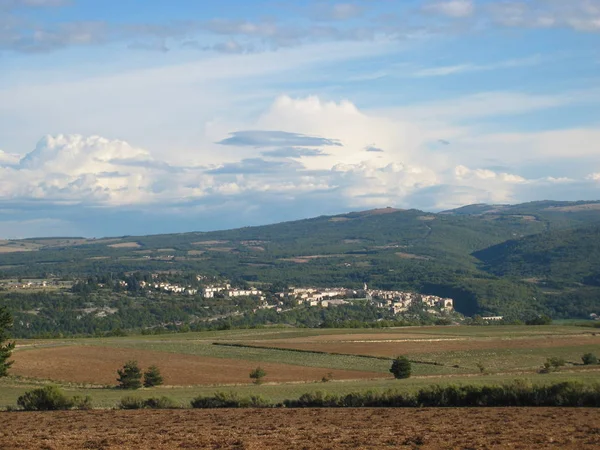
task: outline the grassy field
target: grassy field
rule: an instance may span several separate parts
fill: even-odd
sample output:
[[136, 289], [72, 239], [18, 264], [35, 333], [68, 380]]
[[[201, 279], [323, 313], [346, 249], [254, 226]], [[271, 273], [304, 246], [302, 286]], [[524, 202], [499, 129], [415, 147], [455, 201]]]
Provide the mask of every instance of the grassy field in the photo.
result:
[[[37, 385], [50, 382], [60, 385], [72, 394], [91, 395], [98, 407], [113, 407], [126, 392], [112, 388], [116, 383], [116, 370], [130, 359], [138, 360], [143, 368], [155, 363], [162, 369], [166, 387], [140, 390], [136, 395], [144, 397], [166, 395], [185, 405], [196, 395], [233, 390], [242, 394], [259, 394], [275, 402], [320, 390], [336, 393], [390, 389], [411, 390], [434, 384], [499, 384], [523, 377], [537, 383], [572, 380], [588, 383], [600, 383], [600, 366], [581, 366], [581, 355], [590, 352], [600, 355], [600, 334], [591, 329], [572, 326], [489, 326], [485, 327], [413, 327], [379, 330], [262, 329], [115, 338], [19, 341], [10, 378], [0, 380], [0, 406], [14, 405], [19, 395]], [[408, 380], [394, 380], [389, 373], [390, 357], [406, 354], [413, 362], [413, 377]], [[568, 363], [556, 373], [538, 374], [538, 370], [548, 357], [563, 357]], [[250, 370], [259, 365], [266, 369], [265, 385], [253, 386], [248, 377]], [[330, 373], [333, 381], [325, 383], [320, 380]], [[243, 345], [239, 347], [218, 345], [214, 343]], [[418, 363], [434, 361], [437, 365]], [[485, 369], [481, 374], [479, 364]]]

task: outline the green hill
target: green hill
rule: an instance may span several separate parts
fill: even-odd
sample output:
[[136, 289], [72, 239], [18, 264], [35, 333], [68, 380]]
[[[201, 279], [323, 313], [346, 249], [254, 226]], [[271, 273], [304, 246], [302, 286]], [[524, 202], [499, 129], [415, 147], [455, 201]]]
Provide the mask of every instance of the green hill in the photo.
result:
[[382, 289], [405, 289], [455, 298], [458, 310], [466, 314], [498, 314], [516, 317], [542, 312], [554, 313], [558, 316], [583, 316], [598, 306], [598, 300], [588, 301], [581, 307], [565, 309], [564, 304], [577, 304], [568, 295], [577, 295], [575, 283], [580, 283], [593, 291], [585, 297], [594, 297], [597, 254], [584, 244], [594, 237], [592, 224], [600, 222], [600, 202], [555, 202], [547, 201], [515, 205], [473, 205], [437, 214], [414, 210], [381, 209], [224, 231], [94, 239], [71, 238], [0, 241], [0, 274], [1, 278], [34, 277], [79, 277], [109, 273], [174, 271], [224, 277], [240, 282], [359, 287], [365, 282]]
[[499, 276], [523, 277], [536, 278], [548, 282], [565, 282], [600, 286], [600, 224], [582, 228], [552, 231], [527, 237], [517, 240], [511, 240], [474, 253], [485, 265], [485, 269]]

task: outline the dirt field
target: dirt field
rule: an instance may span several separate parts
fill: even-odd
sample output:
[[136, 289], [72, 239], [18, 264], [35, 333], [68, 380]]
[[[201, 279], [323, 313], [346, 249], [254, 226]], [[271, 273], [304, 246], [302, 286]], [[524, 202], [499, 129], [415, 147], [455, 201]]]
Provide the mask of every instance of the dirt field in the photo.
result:
[[273, 363], [260, 363], [235, 359], [214, 358], [164, 352], [89, 346], [66, 346], [18, 351], [13, 354], [14, 365], [11, 369], [11, 374], [47, 380], [103, 385], [116, 385], [116, 372], [127, 360], [137, 360], [142, 369], [154, 364], [159, 366], [164, 377], [164, 384], [182, 386], [221, 384], [250, 383], [249, 374], [259, 364], [267, 373], [264, 382], [318, 381], [327, 373], [332, 373], [335, 379], [370, 379], [385, 376], [377, 373], [301, 366]]
[[447, 338], [420, 336], [403, 339], [404, 336], [394, 335], [381, 335], [376, 337], [372, 335], [367, 335], [363, 338], [356, 335], [346, 335], [344, 340], [341, 336], [318, 336], [314, 338], [302, 338], [282, 340], [270, 340], [267, 345], [275, 347], [294, 349], [344, 353], [349, 354], [383, 356], [393, 357], [399, 354], [409, 354], [454, 351], [471, 351], [475, 350], [545, 348], [577, 346], [600, 344], [600, 334], [595, 336], [589, 335], [539, 337], [524, 339], [483, 339]]
[[383, 448], [432, 449], [600, 449], [600, 409], [521, 408], [457, 409], [380, 409], [227, 410], [117, 411], [26, 413], [0, 413], [0, 449], [135, 449], [228, 448], [254, 450], [265, 449], [379, 449]]

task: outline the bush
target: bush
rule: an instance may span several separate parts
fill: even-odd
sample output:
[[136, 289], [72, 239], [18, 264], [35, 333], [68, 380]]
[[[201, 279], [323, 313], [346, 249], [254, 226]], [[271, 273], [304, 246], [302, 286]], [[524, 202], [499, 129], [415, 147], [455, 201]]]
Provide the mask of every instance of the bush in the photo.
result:
[[411, 365], [410, 361], [404, 356], [400, 356], [395, 359], [392, 364], [390, 371], [396, 379], [405, 379], [410, 377], [412, 372]]
[[211, 396], [199, 396], [191, 401], [191, 406], [194, 408], [246, 408], [248, 407], [259, 408], [269, 407], [273, 405], [267, 400], [259, 396], [241, 397], [235, 392], [218, 392]]
[[125, 396], [120, 400], [119, 407], [121, 409], [127, 410], [142, 409], [144, 406], [144, 400], [141, 398], [133, 396]]
[[254, 384], [258, 384], [257, 385], [262, 383], [262, 378], [263, 378], [267, 375], [265, 371], [259, 366], [251, 372], [250, 371], [249, 377], [254, 380]]
[[165, 396], [160, 397], [155, 397], [144, 400], [144, 408], [153, 409], [176, 409], [180, 407], [175, 400]]
[[526, 326], [527, 325], [550, 325], [552, 322], [552, 318], [546, 315], [541, 315], [529, 319], [525, 321]]
[[163, 378], [161, 375], [160, 371], [157, 366], [153, 365], [146, 370], [144, 374], [144, 378], [143, 385], [147, 388], [152, 387], [159, 386], [163, 384]]
[[144, 399], [134, 396], [125, 396], [120, 400], [119, 407], [121, 409], [127, 410], [144, 409], [175, 409], [181, 407], [176, 402], [176, 401], [168, 397], [155, 397]]
[[27, 392], [18, 398], [17, 403], [20, 407], [27, 411], [39, 411], [62, 410], [66, 410], [71, 409], [74, 405], [74, 400], [68, 397], [56, 386], [46, 386], [44, 387], [35, 389]]
[[330, 371], [329, 373], [323, 376], [321, 380], [321, 382], [325, 383], [330, 381], [333, 380], [333, 375]]
[[584, 365], [594, 365], [598, 364], [598, 359], [595, 354], [590, 353], [586, 353], [581, 358]]
[[138, 389], [142, 387], [141, 378], [142, 380], [142, 375], [141, 370], [138, 365], [136, 361], [129, 361], [122, 367], [124, 368], [118, 370], [117, 372], [119, 376], [117, 380], [119, 384], [118, 388], [125, 389]]
[[480, 407], [541, 406], [596, 407], [600, 406], [600, 385], [590, 387], [574, 382], [563, 382], [550, 385], [535, 386], [525, 381], [517, 381], [511, 384], [491, 386], [431, 386], [420, 389], [416, 394], [400, 393], [396, 391], [351, 393], [341, 397], [322, 392], [306, 393], [296, 400], [285, 400], [283, 404], [287, 407], [299, 408], [304, 407]]
[[93, 409], [93, 402], [91, 397], [89, 396], [81, 397], [83, 396], [74, 396], [72, 399], [74, 409], [83, 410], [89, 410]]
[[562, 358], [554, 357], [550, 357], [552, 358], [547, 358], [546, 362], [544, 363], [542, 367], [539, 371], [539, 373], [549, 373], [553, 372], [558, 371], [558, 369], [566, 364], [566, 361]]

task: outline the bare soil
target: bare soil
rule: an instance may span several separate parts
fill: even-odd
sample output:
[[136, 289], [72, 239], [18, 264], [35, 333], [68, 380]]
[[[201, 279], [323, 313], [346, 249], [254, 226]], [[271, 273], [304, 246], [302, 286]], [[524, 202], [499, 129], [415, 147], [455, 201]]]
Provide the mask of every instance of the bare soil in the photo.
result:
[[67, 346], [17, 351], [12, 355], [15, 362], [11, 369], [12, 374], [38, 379], [98, 385], [116, 385], [117, 370], [127, 361], [136, 360], [142, 369], [156, 364], [161, 370], [165, 385], [181, 386], [250, 383], [249, 373], [259, 365], [268, 373], [263, 382], [317, 381], [330, 372], [336, 380], [351, 379], [371, 379], [384, 376], [378, 373], [302, 366], [276, 363], [261, 363], [236, 359], [215, 358], [155, 351], [88, 346]]
[[388, 448], [411, 449], [600, 449], [600, 409], [552, 408], [392, 409], [380, 408], [376, 409], [286, 409], [264, 410], [210, 410], [49, 412], [43, 413], [8, 412], [0, 413], [0, 448], [7, 450], [18, 449], [206, 449], [375, 449]]

